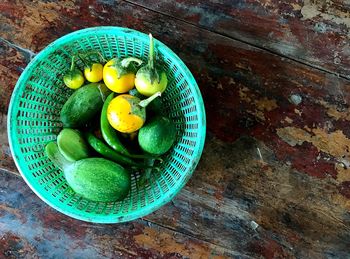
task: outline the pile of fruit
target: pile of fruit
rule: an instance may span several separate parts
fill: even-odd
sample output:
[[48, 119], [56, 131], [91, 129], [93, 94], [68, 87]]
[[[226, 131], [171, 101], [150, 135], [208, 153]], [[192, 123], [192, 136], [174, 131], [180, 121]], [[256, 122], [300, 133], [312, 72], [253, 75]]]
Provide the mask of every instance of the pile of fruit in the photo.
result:
[[[75, 192], [88, 199], [94, 201], [110, 202], [124, 199], [129, 193], [131, 186], [131, 175], [134, 170], [143, 172], [143, 180], [148, 178], [152, 170], [159, 170], [158, 164], [162, 162], [161, 156], [170, 150], [176, 139], [176, 129], [174, 123], [162, 114], [162, 105], [161, 94], [165, 91], [168, 82], [166, 73], [161, 69], [156, 59], [153, 38], [150, 33], [150, 46], [147, 64], [135, 57], [127, 57], [122, 59], [114, 58], [107, 62], [101, 54], [96, 52], [79, 53], [72, 57], [71, 69], [64, 74], [63, 81], [66, 86], [75, 90], [63, 106], [60, 112], [60, 117], [64, 127], [57, 137], [57, 141], [48, 143], [45, 148], [45, 152], [52, 162], [62, 169], [68, 184]], [[84, 65], [83, 72], [76, 68], [75, 63], [79, 59]]]

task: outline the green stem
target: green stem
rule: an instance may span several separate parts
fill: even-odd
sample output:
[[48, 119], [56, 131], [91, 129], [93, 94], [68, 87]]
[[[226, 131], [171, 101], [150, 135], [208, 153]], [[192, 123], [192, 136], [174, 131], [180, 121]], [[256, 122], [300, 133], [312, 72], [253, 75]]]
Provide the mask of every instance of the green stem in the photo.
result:
[[140, 106], [144, 108], [148, 105], [155, 99], [156, 99], [156, 98], [161, 96], [161, 92], [158, 92], [154, 94], [148, 98], [139, 102], [139, 106]]
[[70, 71], [73, 71], [74, 67], [75, 55], [73, 55], [71, 59], [71, 64]]
[[151, 167], [151, 168], [149, 168], [145, 169], [145, 171], [140, 178], [138, 184], [140, 187], [144, 187], [149, 180], [152, 172], [152, 166], [153, 168], [155, 160], [153, 159], [149, 159], [146, 163], [147, 165]]
[[152, 159], [156, 161], [159, 161], [161, 164], [163, 161], [163, 159], [159, 157], [151, 156], [153, 155], [141, 154], [127, 154], [123, 153], [123, 155], [124, 155], [131, 158], [138, 159]]
[[127, 68], [131, 62], [136, 62], [139, 67], [143, 62], [142, 60], [134, 57], [127, 57], [129, 58], [125, 58], [121, 61], [121, 65], [125, 68]]
[[89, 57], [89, 61], [90, 59], [91, 54], [96, 54], [101, 58], [103, 62], [106, 62], [106, 60], [99, 51], [93, 50], [89, 51], [88, 51], [84, 53], [80, 53], [79, 56]]
[[79, 55], [78, 53], [78, 56], [83, 63], [85, 67], [89, 67], [90, 69], [91, 71], [91, 69], [90, 65], [87, 64], [85, 60], [80, 53]]
[[105, 64], [107, 61], [102, 55], [101, 53], [97, 51], [97, 53], [100, 57]]
[[148, 63], [149, 67], [153, 70], [154, 68], [154, 42], [152, 34], [150, 32], [149, 36], [150, 40], [149, 53], [149, 58]]

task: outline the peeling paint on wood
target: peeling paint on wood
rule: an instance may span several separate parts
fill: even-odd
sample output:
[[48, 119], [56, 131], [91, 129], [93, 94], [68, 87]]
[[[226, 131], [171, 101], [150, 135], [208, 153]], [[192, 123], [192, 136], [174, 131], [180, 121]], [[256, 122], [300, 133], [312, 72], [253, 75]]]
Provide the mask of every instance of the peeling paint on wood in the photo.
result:
[[[224, 143], [216, 139], [209, 138], [203, 157], [195, 176], [191, 179], [189, 184], [175, 199], [172, 204], [164, 207], [146, 218], [149, 220], [161, 223], [175, 229], [180, 229], [186, 233], [190, 234], [226, 247], [251, 251], [251, 247], [260, 247], [260, 253], [270, 254], [275, 252], [287, 257], [308, 258], [318, 258], [328, 253], [339, 253], [345, 256], [350, 253], [349, 242], [350, 218], [348, 214], [350, 207], [350, 201], [343, 194], [338, 192], [339, 185], [333, 178], [329, 177], [322, 180], [299, 172], [287, 164], [277, 160], [273, 151], [260, 142], [248, 137], [244, 137], [232, 144]], [[252, 219], [260, 226], [256, 231], [251, 228]], [[214, 198], [216, 191], [220, 193], [221, 199]], [[262, 157], [255, 151], [258, 146]], [[342, 191], [348, 190], [344, 184]]]

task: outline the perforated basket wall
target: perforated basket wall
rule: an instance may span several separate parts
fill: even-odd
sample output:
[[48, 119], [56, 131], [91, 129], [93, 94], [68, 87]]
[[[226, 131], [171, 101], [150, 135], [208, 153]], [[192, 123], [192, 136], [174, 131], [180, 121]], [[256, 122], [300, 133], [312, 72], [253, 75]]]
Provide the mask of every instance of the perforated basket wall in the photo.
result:
[[158, 54], [163, 58], [164, 68], [169, 78], [169, 85], [163, 96], [165, 113], [175, 122], [178, 132], [177, 142], [166, 157], [159, 173], [153, 173], [150, 183], [143, 187], [137, 185], [138, 173], [132, 176], [132, 189], [127, 198], [120, 202], [106, 203], [89, 201], [76, 194], [67, 184], [62, 172], [47, 158], [43, 151], [44, 146], [49, 142], [55, 139], [62, 127], [59, 117], [60, 109], [72, 92], [65, 87], [62, 80], [62, 73], [68, 70], [72, 53], [79, 51], [99, 50], [106, 59], [114, 57], [134, 56], [147, 60], [149, 36], [133, 30], [117, 27], [96, 27], [78, 31], [67, 35], [57, 40], [48, 46], [36, 56], [24, 71], [18, 81], [12, 96], [9, 110], [8, 123], [8, 131], [11, 150], [18, 168], [26, 182], [39, 197], [52, 207], [65, 214], [75, 218], [87, 221], [103, 223], [114, 223], [127, 221], [147, 215], [171, 200], [180, 190], [190, 178], [200, 158], [204, 144], [206, 128], [205, 113], [202, 98], [197, 85], [192, 75], [180, 58], [161, 42], [155, 41]]

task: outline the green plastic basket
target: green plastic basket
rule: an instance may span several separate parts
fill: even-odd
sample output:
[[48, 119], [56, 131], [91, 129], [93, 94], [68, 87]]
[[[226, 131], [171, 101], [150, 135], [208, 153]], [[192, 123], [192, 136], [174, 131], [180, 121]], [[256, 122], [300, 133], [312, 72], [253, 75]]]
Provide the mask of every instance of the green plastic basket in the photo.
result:
[[175, 53], [159, 41], [155, 40], [157, 54], [163, 58], [164, 68], [169, 77], [169, 84], [166, 91], [163, 95], [165, 112], [176, 124], [178, 136], [176, 143], [165, 158], [159, 173], [153, 173], [149, 183], [142, 187], [137, 184], [140, 175], [136, 172], [132, 177], [132, 188], [127, 198], [122, 201], [109, 203], [89, 201], [76, 194], [67, 184], [62, 172], [48, 159], [43, 151], [44, 146], [49, 142], [55, 140], [57, 135], [62, 128], [59, 116], [61, 108], [72, 92], [64, 86], [61, 74], [69, 69], [71, 55], [79, 51], [99, 50], [106, 59], [114, 57], [135, 56], [147, 60], [149, 36], [131, 29], [116, 27], [95, 27], [71, 33], [51, 43], [34, 58], [26, 68], [18, 80], [10, 102], [8, 121], [8, 133], [11, 150], [16, 164], [26, 182], [38, 196], [53, 208], [71, 217], [85, 221], [101, 223], [115, 223], [129, 221], [149, 214], [168, 202], [177, 194], [190, 178], [200, 158], [204, 144], [206, 131], [205, 111], [200, 91], [191, 73], [186, 66]]

